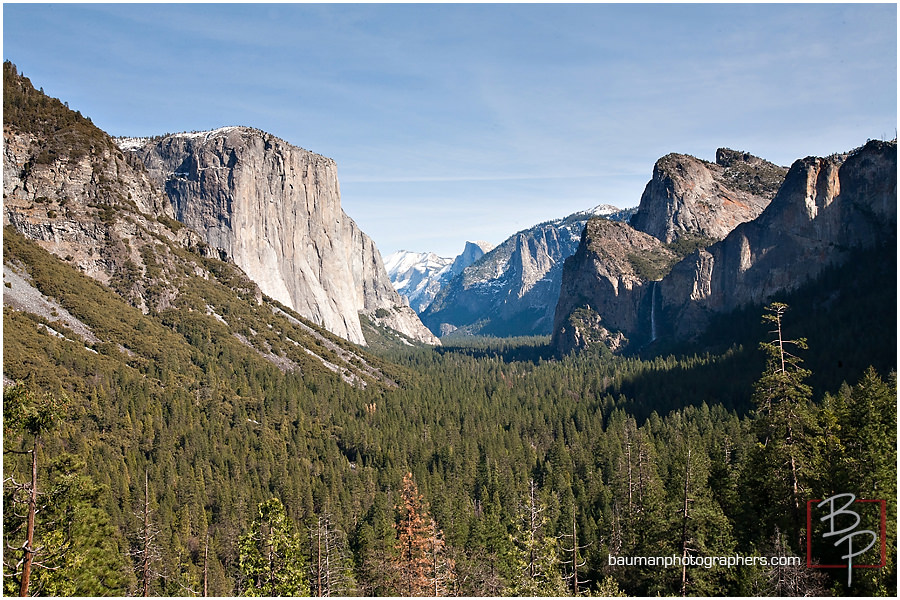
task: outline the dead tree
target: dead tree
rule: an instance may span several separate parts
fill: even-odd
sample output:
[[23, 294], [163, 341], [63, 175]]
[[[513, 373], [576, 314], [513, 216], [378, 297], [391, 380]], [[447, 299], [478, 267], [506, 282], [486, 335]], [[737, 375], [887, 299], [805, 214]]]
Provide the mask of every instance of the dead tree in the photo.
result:
[[155, 540], [161, 531], [152, 523], [151, 514], [149, 484], [149, 473], [145, 470], [144, 500], [141, 507], [135, 515], [140, 521], [136, 547], [129, 553], [137, 562], [140, 578], [142, 596], [148, 597], [151, 580], [154, 576], [159, 577], [159, 573], [154, 569], [154, 565], [161, 560], [161, 552]]
[[580, 557], [580, 552], [591, 545], [579, 545], [578, 542], [576, 512], [573, 507], [571, 534], [565, 534], [560, 537], [565, 538], [572, 538], [572, 548], [561, 547], [561, 550], [569, 556], [569, 558], [560, 562], [564, 565], [571, 565], [571, 572], [565, 576], [565, 580], [571, 583], [573, 595], [577, 596], [579, 593], [579, 585], [584, 585], [590, 581], [578, 579], [578, 569], [585, 566], [587, 560]]
[[[47, 394], [38, 397], [21, 384], [17, 384], [4, 391], [4, 433], [6, 438], [23, 433], [31, 436], [31, 448], [24, 450], [4, 449], [4, 455], [30, 455], [30, 483], [19, 483], [11, 476], [4, 480], [5, 491], [10, 490], [12, 507], [7, 506], [5, 510], [15, 511], [17, 506], [27, 506], [27, 512], [23, 515], [15, 514], [25, 522], [4, 534], [5, 549], [15, 554], [21, 552], [21, 559], [15, 562], [5, 560], [5, 566], [11, 571], [3, 576], [20, 577], [19, 596], [28, 596], [33, 568], [37, 567], [52, 570], [58, 567], [36, 562], [35, 558], [46, 550], [43, 546], [38, 547], [35, 542], [36, 516], [41, 509], [38, 505], [38, 451], [41, 445], [41, 435], [55, 427], [60, 413], [65, 407], [66, 399]], [[26, 529], [23, 543], [17, 547], [10, 544], [9, 539], [21, 532], [22, 525]], [[49, 554], [55, 559], [61, 559], [68, 548], [68, 540]]]
[[347, 574], [350, 562], [345, 534], [333, 524], [330, 512], [326, 512], [316, 518], [316, 524], [310, 531], [312, 551], [312, 560], [310, 566], [310, 577], [311, 591], [315, 596], [324, 597], [349, 595], [355, 591], [353, 583]]
[[[12, 487], [13, 504], [24, 504], [28, 507], [25, 515], [17, 515], [24, 519], [25, 531], [25, 539], [21, 546], [15, 547], [6, 542], [6, 549], [15, 552], [21, 552], [21, 558], [13, 566], [11, 576], [19, 575], [20, 579], [19, 595], [23, 597], [28, 596], [32, 567], [34, 559], [40, 548], [35, 548], [34, 541], [38, 494], [37, 462], [38, 436], [34, 437], [32, 449], [25, 451], [7, 451], [3, 453], [25, 454], [30, 455], [31, 471], [30, 483], [17, 483], [13, 477], [9, 477], [4, 480], [4, 486]], [[22, 494], [26, 496], [25, 500], [16, 501]], [[21, 530], [21, 526], [10, 532], [14, 534]]]
[[687, 456], [685, 466], [685, 475], [683, 497], [683, 505], [681, 513], [682, 523], [681, 543], [682, 549], [682, 575], [681, 590], [682, 596], [686, 596], [687, 584], [687, 559], [688, 555], [691, 550], [690, 545], [691, 540], [688, 531], [688, 522], [690, 518], [690, 506], [693, 500], [690, 496], [690, 467], [691, 451], [689, 447], [687, 451]]

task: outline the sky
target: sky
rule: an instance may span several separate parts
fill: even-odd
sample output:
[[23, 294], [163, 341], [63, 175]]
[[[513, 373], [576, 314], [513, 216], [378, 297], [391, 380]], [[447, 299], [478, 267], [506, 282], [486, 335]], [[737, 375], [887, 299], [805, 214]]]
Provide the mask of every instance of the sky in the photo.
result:
[[470, 239], [497, 244], [519, 230], [601, 204], [636, 207], [657, 159], [673, 151], [712, 161], [719, 146], [743, 150], [788, 167], [795, 159], [847, 151], [873, 139], [894, 139], [897, 129], [897, 5], [892, 4], [33, 4], [3, 4], [3, 56], [49, 95], [62, 99], [114, 136], [145, 136], [239, 125], [253, 126], [337, 161], [343, 208], [377, 244], [383, 256], [400, 249], [456, 256]]

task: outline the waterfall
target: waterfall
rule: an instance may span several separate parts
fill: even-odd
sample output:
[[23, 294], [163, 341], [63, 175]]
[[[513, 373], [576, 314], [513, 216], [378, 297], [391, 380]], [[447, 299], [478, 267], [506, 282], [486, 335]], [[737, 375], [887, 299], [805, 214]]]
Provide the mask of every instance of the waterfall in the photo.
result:
[[657, 339], [657, 323], [656, 316], [657, 294], [658, 282], [654, 280], [651, 284], [651, 336], [650, 341], [652, 342]]

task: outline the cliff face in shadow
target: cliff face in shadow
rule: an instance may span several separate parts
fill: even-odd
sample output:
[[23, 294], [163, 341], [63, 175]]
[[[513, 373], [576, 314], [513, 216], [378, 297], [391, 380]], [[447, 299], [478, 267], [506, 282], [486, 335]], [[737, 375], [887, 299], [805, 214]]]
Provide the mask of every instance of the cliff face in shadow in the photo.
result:
[[[674, 264], [666, 264], [663, 248], [627, 244], [631, 267], [644, 265], [643, 273], [629, 273], [621, 261], [605, 257], [595, 249], [621, 247], [628, 237], [597, 227], [587, 227], [578, 252], [566, 264], [554, 328], [554, 346], [564, 353], [600, 340], [614, 350], [630, 345], [640, 347], [663, 336], [679, 339], [693, 339], [705, 329], [712, 316], [748, 305], [764, 304], [777, 292], [790, 291], [820, 274], [827, 267], [844, 263], [852, 250], [886, 246], [896, 250], [896, 142], [872, 141], [849, 154], [798, 160], [793, 164], [774, 198], [756, 218], [737, 225], [720, 241], [698, 249]], [[710, 179], [700, 172], [696, 185], [678, 184], [683, 188], [704, 189]], [[659, 229], [659, 241], [667, 241], [671, 229]], [[658, 197], [663, 209], [672, 205], [669, 199]]]
[[842, 264], [853, 248], [870, 248], [885, 244], [896, 244], [897, 212], [896, 187], [896, 142], [872, 141], [853, 153], [825, 158], [807, 158], [795, 162], [774, 200], [757, 219], [739, 226], [722, 241], [697, 252], [679, 263], [660, 284], [660, 305], [664, 331], [678, 337], [691, 337], [701, 332], [708, 322], [711, 313], [727, 312], [748, 304], [763, 304], [776, 292], [793, 290], [831, 265]]
[[563, 354], [600, 342], [614, 351], [624, 348], [635, 333], [642, 330], [642, 304], [649, 299], [654, 281], [647, 279], [643, 271], [647, 262], [662, 264], [674, 262], [675, 254], [656, 238], [638, 231], [626, 224], [597, 219], [593, 219], [587, 223], [577, 252], [565, 262], [560, 297], [555, 314], [552, 344]]

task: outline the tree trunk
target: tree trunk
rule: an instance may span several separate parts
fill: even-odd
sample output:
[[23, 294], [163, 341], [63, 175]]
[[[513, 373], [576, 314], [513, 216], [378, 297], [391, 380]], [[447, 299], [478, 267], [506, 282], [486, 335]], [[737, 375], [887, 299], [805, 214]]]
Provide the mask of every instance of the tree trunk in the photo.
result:
[[687, 577], [686, 574], [686, 560], [688, 551], [687, 527], [689, 508], [689, 492], [690, 462], [691, 450], [688, 448], [685, 470], [684, 497], [683, 510], [682, 543], [682, 547], [683, 551], [682, 556], [682, 596], [686, 596]]
[[143, 551], [142, 579], [143, 583], [143, 596], [148, 597], [149, 593], [150, 571], [150, 542], [149, 499], [149, 474], [145, 470], [145, 499], [143, 515], [144, 520]]
[[321, 597], [322, 595], [322, 559], [321, 536], [322, 519], [319, 516], [318, 521], [316, 546], [317, 554], [317, 569], [316, 573], [317, 577], [316, 590], [316, 596]]
[[572, 557], [573, 565], [573, 587], [574, 595], [578, 597], [578, 568], [577, 555], [578, 549], [576, 525], [576, 514], [573, 506], [572, 526], [573, 534], [572, 533], [573, 541]]
[[203, 576], [203, 597], [208, 597], [208, 530], [205, 539], [204, 553]]
[[37, 496], [37, 456], [38, 438], [35, 436], [32, 452], [32, 474], [27, 522], [26, 543], [24, 547], [24, 555], [23, 568], [20, 586], [20, 596], [24, 597], [28, 596], [31, 568], [34, 556], [34, 551], [33, 547], [34, 539], [35, 519]]

